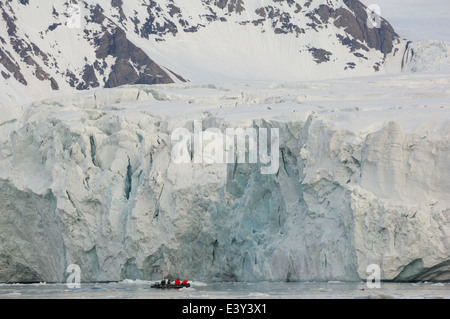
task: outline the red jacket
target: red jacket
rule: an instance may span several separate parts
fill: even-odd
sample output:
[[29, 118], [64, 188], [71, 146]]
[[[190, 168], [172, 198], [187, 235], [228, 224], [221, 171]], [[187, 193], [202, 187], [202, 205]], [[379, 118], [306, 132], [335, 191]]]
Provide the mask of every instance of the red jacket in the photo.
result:
[[180, 285], [181, 283], [179, 279], [178, 278], [175, 282], [175, 285]]

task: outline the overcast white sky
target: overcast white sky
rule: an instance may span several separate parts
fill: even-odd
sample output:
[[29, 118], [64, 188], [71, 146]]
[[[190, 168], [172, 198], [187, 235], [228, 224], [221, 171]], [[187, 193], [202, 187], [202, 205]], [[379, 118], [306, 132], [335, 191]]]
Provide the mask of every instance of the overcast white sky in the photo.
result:
[[443, 40], [450, 41], [450, 0], [359, 0], [366, 5], [377, 4], [381, 9], [381, 16], [390, 22], [398, 34], [402, 37], [412, 41], [431, 40]]

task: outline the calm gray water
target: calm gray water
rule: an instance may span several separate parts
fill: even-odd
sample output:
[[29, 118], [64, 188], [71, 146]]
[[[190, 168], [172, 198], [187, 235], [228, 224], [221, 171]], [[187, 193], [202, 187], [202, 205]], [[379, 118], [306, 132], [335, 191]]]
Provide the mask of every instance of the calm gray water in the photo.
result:
[[364, 282], [356, 283], [331, 282], [323, 283], [308, 282], [304, 283], [211, 283], [193, 282], [192, 287], [178, 290], [160, 290], [150, 288], [151, 282], [141, 281], [126, 281], [117, 283], [89, 284], [81, 284], [80, 289], [70, 289], [64, 284], [0, 284], [0, 299], [318, 299], [352, 299], [371, 298], [375, 299], [386, 298], [409, 299], [450, 299], [450, 284], [434, 283], [382, 283], [380, 289], [369, 289]]

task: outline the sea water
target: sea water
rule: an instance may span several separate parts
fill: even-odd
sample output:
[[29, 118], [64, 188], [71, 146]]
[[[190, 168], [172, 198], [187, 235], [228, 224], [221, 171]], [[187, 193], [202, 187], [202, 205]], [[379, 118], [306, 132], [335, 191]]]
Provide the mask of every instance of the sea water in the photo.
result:
[[176, 289], [154, 289], [150, 287], [154, 282], [125, 280], [127, 281], [107, 283], [82, 283], [79, 288], [71, 289], [65, 284], [49, 284], [45, 283], [33, 284], [0, 284], [0, 299], [368, 299], [382, 299], [386, 298], [403, 299], [450, 299], [450, 283], [381, 283], [381, 287], [376, 289], [369, 289], [365, 282], [290, 282], [232, 283], [213, 283], [193, 282], [190, 288]]

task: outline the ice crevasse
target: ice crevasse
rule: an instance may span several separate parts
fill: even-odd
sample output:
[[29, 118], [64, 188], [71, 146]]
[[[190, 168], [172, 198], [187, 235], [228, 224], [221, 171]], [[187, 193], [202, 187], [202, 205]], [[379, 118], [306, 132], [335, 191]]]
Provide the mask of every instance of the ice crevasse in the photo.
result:
[[[383, 280], [425, 280], [446, 281], [450, 280], [450, 144], [450, 120], [441, 114], [449, 108], [423, 111], [414, 109], [415, 117], [423, 122], [411, 129], [401, 121], [406, 113], [400, 108], [387, 108], [383, 111], [360, 108], [319, 108], [305, 102], [309, 96], [288, 94], [292, 88], [267, 84], [270, 88], [248, 88], [233, 91], [234, 87], [197, 86], [185, 84], [179, 86], [135, 86], [89, 92], [68, 98], [56, 98], [4, 110], [0, 127], [0, 282], [65, 282], [67, 265], [76, 264], [81, 268], [83, 281], [113, 281], [127, 279], [154, 279], [163, 271], [175, 276], [205, 281], [337, 280], [352, 281], [367, 278], [367, 265], [380, 265]], [[259, 172], [262, 164], [240, 163], [216, 164], [174, 163], [171, 157], [171, 132], [180, 126], [192, 130], [194, 120], [201, 120], [204, 128], [254, 127], [279, 129], [279, 168], [276, 174], [264, 175]], [[313, 91], [318, 84], [304, 85], [301, 89]], [[201, 95], [190, 94], [197, 89]]]

